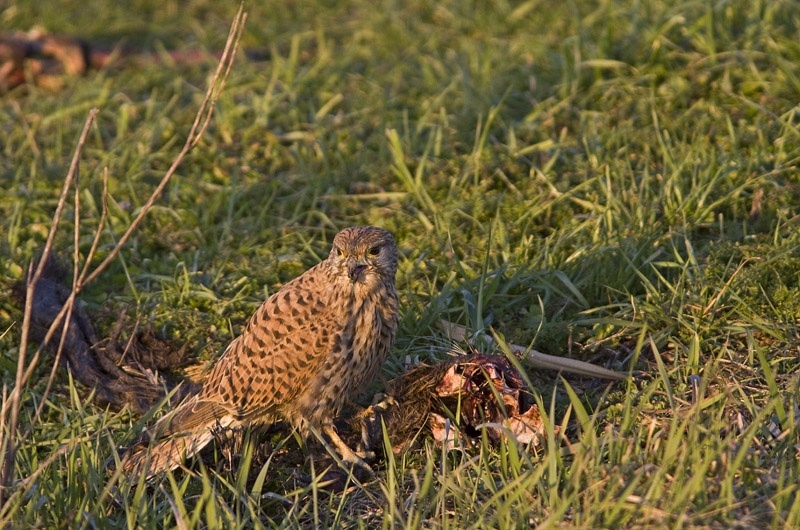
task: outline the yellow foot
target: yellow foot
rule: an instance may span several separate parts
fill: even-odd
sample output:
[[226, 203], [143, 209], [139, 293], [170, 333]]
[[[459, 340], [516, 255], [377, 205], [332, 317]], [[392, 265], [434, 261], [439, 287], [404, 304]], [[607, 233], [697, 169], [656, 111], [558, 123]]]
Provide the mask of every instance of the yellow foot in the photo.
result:
[[341, 455], [343, 462], [353, 465], [357, 465], [368, 472], [372, 475], [375, 474], [371, 467], [358, 455], [349, 448], [339, 436], [335, 430], [331, 425], [323, 426], [324, 433], [327, 434], [333, 444]]

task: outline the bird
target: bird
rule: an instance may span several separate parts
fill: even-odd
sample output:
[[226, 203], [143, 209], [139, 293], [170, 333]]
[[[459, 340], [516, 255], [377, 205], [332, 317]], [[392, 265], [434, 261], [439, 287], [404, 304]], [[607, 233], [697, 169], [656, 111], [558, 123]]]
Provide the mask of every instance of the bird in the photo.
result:
[[307, 439], [312, 432], [324, 433], [338, 450], [344, 462], [370, 469], [363, 459], [345, 444], [336, 432], [333, 422], [345, 404], [354, 399], [376, 376], [394, 341], [398, 326], [398, 298], [395, 281], [398, 264], [398, 249], [391, 232], [372, 226], [354, 226], [342, 230], [335, 236], [327, 258], [286, 284], [261, 304], [240, 335], [230, 343], [211, 371], [202, 388], [138, 437], [122, 457], [122, 469], [128, 473], [145, 473], [148, 479], [163, 471], [174, 469], [209, 443], [216, 429], [266, 425], [285, 420]]

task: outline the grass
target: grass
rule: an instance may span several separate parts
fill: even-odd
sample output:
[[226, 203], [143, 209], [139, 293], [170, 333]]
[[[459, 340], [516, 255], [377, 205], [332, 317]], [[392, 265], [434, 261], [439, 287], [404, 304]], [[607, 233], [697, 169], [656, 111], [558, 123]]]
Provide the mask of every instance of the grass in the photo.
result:
[[[798, 400], [800, 278], [798, 97], [800, 93], [800, 9], [792, 2], [501, 2], [351, 1], [250, 5], [243, 47], [268, 51], [269, 61], [237, 60], [208, 134], [113, 266], [80, 297], [107, 330], [120, 312], [178, 343], [189, 343], [201, 363], [218, 355], [264, 297], [323, 257], [334, 233], [343, 226], [370, 223], [392, 230], [403, 252], [398, 279], [403, 313], [398, 339], [383, 373], [395, 376], [408, 354], [428, 361], [443, 356], [439, 317], [552, 354], [567, 355], [635, 373], [629, 382], [609, 386], [553, 373], [528, 372], [549, 421], [550, 435], [535, 452], [515, 446], [443, 453], [430, 440], [420, 450], [387, 460], [377, 479], [339, 493], [296, 480], [296, 468], [273, 460], [255, 470], [246, 454], [239, 470], [196, 466], [149, 486], [107, 472], [106, 461], [142, 427], [130, 413], [101, 409], [62, 372], [39, 420], [17, 455], [17, 476], [37, 479], [14, 486], [19, 494], [0, 511], [0, 518], [12, 527], [176, 527], [591, 528], [796, 528], [800, 523]], [[90, 107], [101, 108], [83, 156], [81, 180], [86, 254], [100, 213], [103, 168], [108, 167], [112, 199], [100, 260], [181, 147], [215, 60], [179, 65], [163, 59], [71, 78], [58, 92], [32, 88], [0, 96], [0, 292], [7, 293], [42, 246], [78, 133]], [[26, 30], [33, 26], [144, 50], [221, 48], [235, 9], [201, 1], [82, 2], [35, 1], [0, 8], [4, 27]], [[3, 385], [13, 386], [22, 311], [7, 295], [0, 299], [0, 368]], [[23, 394], [22, 427], [27, 428], [47, 382], [48, 367], [42, 362]], [[63, 253], [71, 252], [71, 233], [65, 229], [55, 241]], [[300, 450], [292, 437], [273, 441], [290, 454]], [[556, 424], [566, 431], [570, 444], [552, 434]], [[47, 462], [63, 443], [69, 449]], [[318, 479], [321, 469], [300, 469]]]

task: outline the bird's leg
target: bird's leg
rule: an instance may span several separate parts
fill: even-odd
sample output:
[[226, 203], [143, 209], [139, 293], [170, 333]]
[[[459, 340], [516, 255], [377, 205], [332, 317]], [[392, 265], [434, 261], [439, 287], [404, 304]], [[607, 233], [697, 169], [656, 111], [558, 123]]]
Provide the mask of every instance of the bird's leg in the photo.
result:
[[342, 456], [342, 460], [345, 462], [356, 465], [364, 469], [373, 475], [375, 474], [369, 465], [346, 445], [344, 441], [340, 437], [332, 425], [325, 425], [323, 428], [324, 433], [328, 436], [333, 444]]

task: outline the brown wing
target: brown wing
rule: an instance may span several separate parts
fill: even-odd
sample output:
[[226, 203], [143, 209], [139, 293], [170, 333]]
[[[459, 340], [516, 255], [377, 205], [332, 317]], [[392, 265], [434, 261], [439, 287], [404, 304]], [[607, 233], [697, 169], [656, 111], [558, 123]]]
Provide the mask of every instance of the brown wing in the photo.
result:
[[230, 417], [230, 412], [218, 402], [200, 399], [196, 396], [187, 401], [157, 423], [152, 430], [156, 438], [163, 438], [187, 431], [193, 431], [203, 428], [215, 422], [223, 420], [226, 416]]
[[199, 397], [203, 400], [219, 402], [239, 419], [268, 422], [275, 421], [276, 408], [297, 396], [320, 369], [337, 335], [336, 327], [342, 325], [334, 315], [336, 308], [331, 304], [326, 274], [322, 272], [323, 262], [289, 283], [263, 303], [252, 318], [243, 333], [233, 341], [214, 368]]
[[[184, 457], [188, 458], [203, 448], [214, 437], [213, 430], [215, 426], [227, 427], [234, 423], [231, 413], [219, 403], [200, 399], [195, 395], [172, 412], [158, 421], [154, 427], [142, 433], [132, 444], [125, 453], [122, 462], [123, 468], [129, 473], [145, 471], [148, 478], [166, 469], [173, 469], [178, 466]], [[145, 462], [150, 462], [147, 470], [143, 470]], [[154, 439], [151, 449], [147, 450]]]

